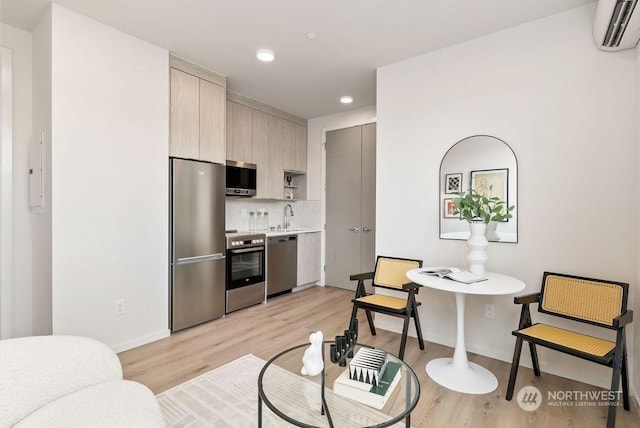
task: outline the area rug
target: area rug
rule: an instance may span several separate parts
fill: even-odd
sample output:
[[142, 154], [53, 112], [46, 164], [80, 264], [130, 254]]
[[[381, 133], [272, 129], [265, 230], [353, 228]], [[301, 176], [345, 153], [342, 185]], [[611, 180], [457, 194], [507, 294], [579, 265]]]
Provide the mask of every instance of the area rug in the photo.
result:
[[[157, 395], [167, 426], [171, 428], [184, 427], [194, 428], [199, 427], [244, 427], [257, 427], [258, 395], [257, 380], [265, 361], [250, 353], [233, 361]], [[291, 404], [291, 408], [307, 414], [310, 408], [320, 408], [320, 392], [317, 384], [310, 381], [300, 382], [297, 375], [280, 368], [275, 368], [281, 371], [283, 387], [279, 391]], [[326, 398], [333, 414], [339, 417], [341, 412], [348, 414], [349, 401], [335, 395], [327, 389]], [[385, 420], [384, 415], [374, 409], [357, 416], [360, 421], [351, 421], [358, 425], [375, 425]], [[263, 427], [286, 427], [293, 426], [279, 418], [263, 404]], [[326, 418], [318, 413], [312, 424], [321, 427], [328, 426]]]

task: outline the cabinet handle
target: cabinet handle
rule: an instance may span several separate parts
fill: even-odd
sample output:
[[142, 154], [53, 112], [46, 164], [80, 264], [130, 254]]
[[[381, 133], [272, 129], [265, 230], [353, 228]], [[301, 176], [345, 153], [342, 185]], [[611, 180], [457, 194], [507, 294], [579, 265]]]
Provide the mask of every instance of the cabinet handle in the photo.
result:
[[370, 232], [371, 230], [369, 228], [365, 227], [362, 228], [363, 232]]
[[360, 228], [358, 227], [354, 227], [356, 226], [350, 228], [347, 230], [351, 231], [358, 232], [360, 231]]

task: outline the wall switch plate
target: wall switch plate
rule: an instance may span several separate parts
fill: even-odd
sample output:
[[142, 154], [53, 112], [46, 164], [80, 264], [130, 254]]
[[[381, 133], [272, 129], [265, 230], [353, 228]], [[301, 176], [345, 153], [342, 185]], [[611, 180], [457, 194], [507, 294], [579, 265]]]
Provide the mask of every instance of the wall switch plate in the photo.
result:
[[123, 299], [121, 299], [115, 301], [115, 315], [121, 315], [125, 313], [125, 303]]
[[495, 305], [491, 304], [486, 304], [485, 307], [485, 317], [489, 319], [495, 319]]

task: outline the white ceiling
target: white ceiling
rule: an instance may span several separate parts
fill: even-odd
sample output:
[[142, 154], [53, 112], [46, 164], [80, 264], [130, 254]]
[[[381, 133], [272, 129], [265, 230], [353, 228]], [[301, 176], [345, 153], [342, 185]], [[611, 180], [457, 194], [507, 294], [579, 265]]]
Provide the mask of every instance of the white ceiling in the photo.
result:
[[[176, 54], [227, 76], [228, 88], [264, 103], [305, 118], [310, 118], [376, 104], [376, 68], [385, 65], [586, 4], [594, 0], [258, 0], [57, 0], [58, 4], [169, 50]], [[52, 0], [0, 0], [2, 4], [0, 19], [4, 23], [30, 31]], [[267, 48], [276, 52], [276, 61], [262, 64], [254, 57], [258, 48]], [[339, 104], [339, 96], [348, 94], [354, 97], [354, 102], [347, 106]], [[317, 32], [316, 40], [306, 39], [306, 32]]]

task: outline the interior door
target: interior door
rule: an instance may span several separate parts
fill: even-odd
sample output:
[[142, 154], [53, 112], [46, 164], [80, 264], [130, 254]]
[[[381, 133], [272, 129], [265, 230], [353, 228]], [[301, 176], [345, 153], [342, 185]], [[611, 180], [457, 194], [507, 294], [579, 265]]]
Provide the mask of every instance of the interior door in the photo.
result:
[[361, 206], [361, 272], [370, 272], [374, 270], [376, 257], [375, 250], [376, 199], [376, 123], [362, 125], [362, 165]]
[[327, 132], [326, 141], [326, 278], [326, 285], [355, 290], [356, 284], [348, 279], [350, 275], [373, 270], [375, 261], [375, 124], [371, 124]]

